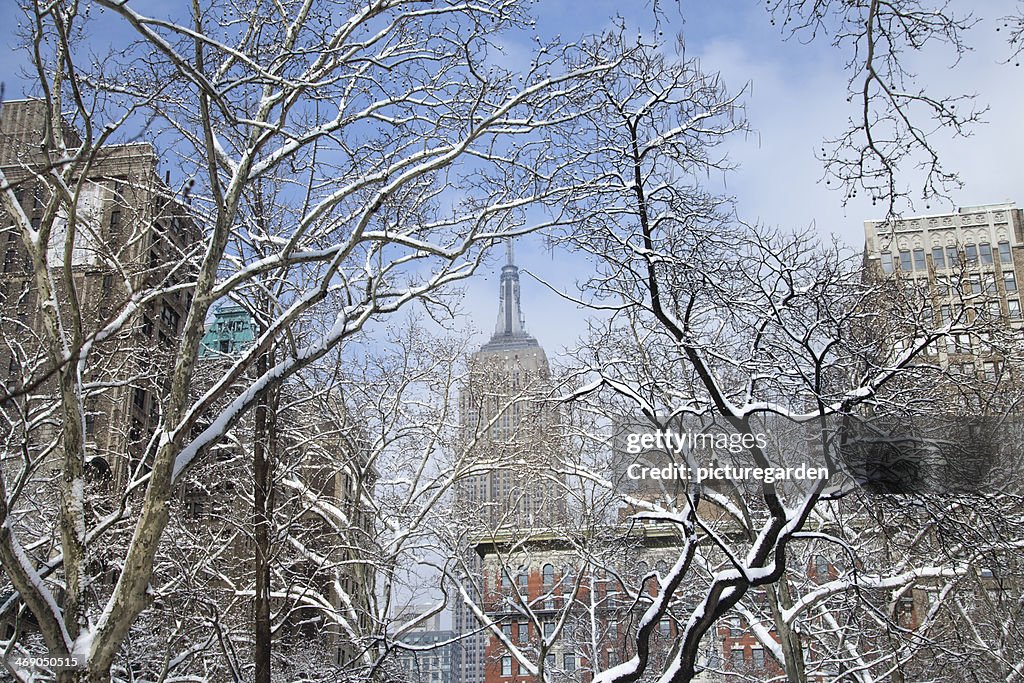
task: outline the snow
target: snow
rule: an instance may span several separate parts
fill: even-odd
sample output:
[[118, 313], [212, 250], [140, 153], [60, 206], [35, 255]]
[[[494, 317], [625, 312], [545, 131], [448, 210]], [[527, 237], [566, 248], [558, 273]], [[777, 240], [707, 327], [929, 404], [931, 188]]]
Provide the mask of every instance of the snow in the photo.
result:
[[87, 627], [82, 629], [79, 635], [75, 640], [71, 649], [71, 655], [76, 658], [81, 665], [89, 661], [90, 656], [93, 646], [93, 642], [96, 634], [91, 624]]

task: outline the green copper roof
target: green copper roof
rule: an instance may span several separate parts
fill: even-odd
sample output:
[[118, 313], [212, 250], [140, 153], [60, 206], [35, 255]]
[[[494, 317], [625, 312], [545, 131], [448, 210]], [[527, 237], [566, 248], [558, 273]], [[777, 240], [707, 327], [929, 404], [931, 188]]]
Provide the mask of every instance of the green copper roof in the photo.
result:
[[251, 315], [242, 307], [234, 303], [224, 303], [215, 310], [213, 320], [209, 325], [201, 341], [200, 357], [205, 358], [231, 356], [237, 356], [244, 352], [255, 341], [255, 326]]

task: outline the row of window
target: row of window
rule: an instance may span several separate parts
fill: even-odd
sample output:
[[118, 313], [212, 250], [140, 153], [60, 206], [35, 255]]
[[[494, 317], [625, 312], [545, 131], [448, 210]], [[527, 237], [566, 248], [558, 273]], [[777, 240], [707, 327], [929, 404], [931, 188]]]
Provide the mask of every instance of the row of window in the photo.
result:
[[[937, 355], [940, 350], [945, 350], [947, 354], [974, 355], [986, 355], [994, 352], [991, 334], [984, 332], [976, 334], [976, 340], [969, 334], [950, 334], [925, 346], [922, 352], [926, 355]], [[911, 341], [902, 339], [895, 342], [895, 352], [900, 353], [907, 351], [910, 347]]]
[[[529, 642], [529, 624], [523, 620], [516, 623], [515, 635], [517, 636], [517, 642], [521, 644]], [[542, 624], [542, 629], [544, 638], [550, 638], [554, 632], [555, 622], [552, 620], [545, 620]], [[509, 622], [502, 624], [502, 631], [507, 640], [513, 641], [513, 624]]]
[[[927, 272], [926, 252], [922, 247], [911, 250], [900, 250], [895, 261], [892, 252], [881, 252], [881, 265], [885, 274], [892, 274], [897, 268], [904, 272]], [[934, 246], [931, 251], [932, 264], [935, 269], [955, 268], [959, 266], [961, 253], [956, 246]], [[991, 243], [964, 244], [963, 254], [965, 262], [969, 265], [981, 264], [990, 265], [994, 263], [993, 250]], [[1000, 241], [997, 245], [1000, 264], [1004, 266], [1011, 265], [1011, 253], [1009, 241]]]
[[[747, 649], [736, 647], [731, 652], [731, 661], [734, 668], [747, 667], [748, 663], [746, 655]], [[751, 656], [749, 665], [758, 670], [763, 669], [765, 665], [765, 656], [763, 648], [750, 648]]]
[[[513, 675], [513, 664], [516, 664], [517, 675], [526, 675], [526, 671], [518, 662], [514, 662], [512, 656], [503, 656], [501, 659], [501, 676], [508, 677]], [[571, 672], [576, 670], [577, 666], [577, 659], [575, 653], [567, 652], [562, 655], [562, 665], [561, 669], [566, 672]], [[548, 654], [545, 659], [545, 668], [549, 671], [553, 670], [557, 668], [557, 657], [553, 654]], [[613, 651], [609, 651], [609, 657], [613, 657]]]
[[[553, 588], [555, 584], [555, 567], [549, 563], [543, 566], [541, 570], [542, 586], [547, 589]], [[517, 574], [516, 579], [516, 583], [517, 587], [522, 594], [526, 594], [528, 587], [528, 572], [526, 568], [521, 568]], [[571, 586], [575, 581], [575, 574], [574, 569], [570, 566], [565, 566], [562, 572], [562, 584], [566, 586]], [[512, 585], [511, 578], [506, 570], [501, 570], [500, 575], [501, 586], [503, 590], [511, 589]]]
[[[942, 304], [939, 309], [939, 323], [946, 323], [953, 322], [958, 319], [964, 322], [964, 307], [960, 304]], [[1022, 309], [1020, 299], [1011, 298], [1006, 301], [1006, 317], [1012, 320], [1022, 319]], [[1000, 302], [996, 299], [992, 299], [984, 303], [984, 308], [979, 309], [992, 318], [997, 318], [1003, 315]], [[932, 322], [932, 309], [928, 307], [923, 310], [925, 322]]]

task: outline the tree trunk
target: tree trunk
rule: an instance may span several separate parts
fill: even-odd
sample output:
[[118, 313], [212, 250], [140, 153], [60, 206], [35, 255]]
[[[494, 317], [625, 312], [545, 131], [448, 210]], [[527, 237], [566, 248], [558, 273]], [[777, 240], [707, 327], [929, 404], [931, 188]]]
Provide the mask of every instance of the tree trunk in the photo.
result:
[[782, 618], [782, 610], [792, 607], [793, 602], [789, 589], [787, 578], [784, 574], [778, 584], [768, 591], [768, 596], [785, 661], [785, 667], [787, 683], [807, 683], [803, 650], [801, 636], [789, 626]]
[[[255, 683], [270, 683], [272, 658], [270, 584], [271, 525], [273, 514], [273, 483], [276, 400], [276, 391], [267, 389], [259, 399], [255, 412], [253, 460], [254, 470], [254, 502], [255, 590], [254, 613], [255, 647]], [[259, 375], [265, 373], [269, 366], [269, 351], [260, 355], [257, 364]]]

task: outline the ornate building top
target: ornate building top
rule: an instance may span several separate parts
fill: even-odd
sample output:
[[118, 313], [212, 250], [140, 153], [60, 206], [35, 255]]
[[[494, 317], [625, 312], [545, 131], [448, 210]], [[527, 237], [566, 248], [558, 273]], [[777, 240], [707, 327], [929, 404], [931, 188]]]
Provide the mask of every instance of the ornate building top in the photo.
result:
[[532, 348], [539, 348], [539, 342], [527, 333], [521, 305], [519, 270], [515, 264], [513, 246], [511, 240], [507, 244], [507, 260], [501, 271], [498, 315], [495, 331], [490, 341], [483, 345], [480, 350], [484, 352]]

